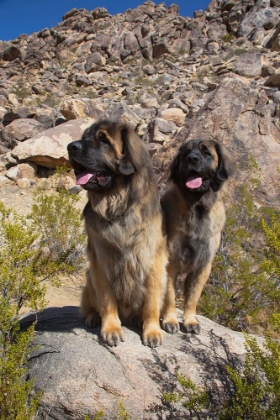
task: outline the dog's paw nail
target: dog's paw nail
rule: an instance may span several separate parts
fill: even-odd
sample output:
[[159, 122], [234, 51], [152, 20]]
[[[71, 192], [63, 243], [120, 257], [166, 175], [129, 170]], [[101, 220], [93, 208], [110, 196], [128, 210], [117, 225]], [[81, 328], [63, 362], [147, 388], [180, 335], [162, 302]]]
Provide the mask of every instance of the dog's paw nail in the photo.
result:
[[189, 333], [196, 334], [196, 335], [200, 334], [200, 329], [201, 331], [200, 324], [198, 323], [194, 323], [196, 324], [184, 324], [184, 327], [187, 333]]
[[162, 325], [162, 327], [167, 333], [172, 334], [176, 333], [178, 332], [180, 328], [179, 327], [179, 323], [177, 322], [164, 322], [163, 320]]
[[157, 334], [150, 334], [143, 337], [143, 344], [152, 348], [154, 348], [159, 347], [162, 343], [162, 337], [161, 333]]
[[115, 332], [109, 332], [111, 333], [103, 332], [101, 333], [102, 338], [106, 344], [112, 347], [117, 346], [122, 342], [124, 341], [124, 339], [122, 331], [117, 331]]

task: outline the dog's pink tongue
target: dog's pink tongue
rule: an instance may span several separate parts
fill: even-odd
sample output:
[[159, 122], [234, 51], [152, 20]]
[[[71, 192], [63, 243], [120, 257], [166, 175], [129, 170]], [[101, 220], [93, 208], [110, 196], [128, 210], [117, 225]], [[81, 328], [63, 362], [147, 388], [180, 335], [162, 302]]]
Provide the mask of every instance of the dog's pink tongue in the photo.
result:
[[77, 175], [76, 180], [76, 185], [83, 185], [87, 183], [94, 175], [95, 174], [86, 171]]
[[191, 189], [195, 189], [200, 187], [202, 184], [202, 179], [201, 177], [197, 177], [193, 175], [191, 175], [188, 179], [186, 183], [186, 186]]

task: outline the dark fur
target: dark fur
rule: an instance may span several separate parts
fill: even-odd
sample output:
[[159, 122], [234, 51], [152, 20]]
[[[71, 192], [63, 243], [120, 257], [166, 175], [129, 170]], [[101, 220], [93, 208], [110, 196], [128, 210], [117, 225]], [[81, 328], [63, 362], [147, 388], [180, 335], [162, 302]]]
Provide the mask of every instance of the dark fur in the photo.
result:
[[[218, 142], [210, 140], [196, 140], [182, 144], [171, 166], [170, 185], [162, 198], [162, 205], [165, 214], [169, 253], [168, 276], [168, 283], [163, 316], [163, 326], [165, 330], [172, 333], [178, 331], [179, 327], [176, 314], [175, 303], [175, 283], [178, 275], [183, 275], [185, 279], [184, 286], [185, 290], [184, 323], [185, 329], [189, 332], [199, 333], [199, 324], [196, 318], [196, 307], [203, 288], [210, 274], [212, 262], [220, 243], [220, 236], [225, 220], [225, 211], [222, 197], [225, 184], [229, 176], [233, 174], [234, 166], [227, 152]], [[202, 185], [197, 188], [190, 188], [185, 184], [191, 175], [202, 178]]]
[[153, 176], [150, 157], [145, 145], [133, 130], [124, 124], [104, 120], [94, 124], [85, 131], [80, 141], [71, 143], [68, 147], [70, 161], [77, 175], [85, 169], [94, 174], [88, 183], [82, 186], [88, 191], [89, 200], [84, 210], [84, 215], [88, 240], [88, 253], [90, 265], [87, 275], [87, 283], [82, 294], [81, 311], [88, 325], [96, 325], [101, 318], [101, 333], [105, 342], [110, 345], [117, 345], [123, 338], [120, 320], [129, 320], [134, 319], [143, 323], [143, 343], [152, 347], [160, 345], [162, 338], [159, 322], [160, 312], [162, 308], [166, 283], [166, 270], [167, 258], [166, 241], [162, 231], [162, 213], [157, 185]]

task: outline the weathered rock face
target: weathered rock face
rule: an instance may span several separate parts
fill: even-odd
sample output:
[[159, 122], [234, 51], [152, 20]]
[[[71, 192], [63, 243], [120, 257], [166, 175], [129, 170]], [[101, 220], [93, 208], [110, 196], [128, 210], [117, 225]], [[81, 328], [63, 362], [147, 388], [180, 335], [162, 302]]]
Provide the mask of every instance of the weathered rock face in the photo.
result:
[[80, 138], [85, 129], [94, 122], [94, 120], [88, 119], [78, 119], [76, 120], [67, 122], [56, 127], [46, 130], [43, 132], [20, 144], [13, 149], [12, 156], [20, 161], [34, 162], [38, 165], [50, 168], [55, 168], [58, 166], [62, 166], [68, 162], [67, 145], [71, 142]]
[[[226, 145], [233, 155], [234, 159], [239, 163], [241, 170], [248, 159], [249, 155], [253, 156], [259, 165], [261, 176], [260, 178], [261, 184], [259, 191], [259, 199], [272, 205], [279, 200], [279, 191], [277, 186], [279, 182], [279, 174], [277, 168], [280, 168], [280, 133], [270, 115], [270, 110], [268, 106], [268, 99], [263, 91], [252, 87], [245, 78], [235, 77], [225, 77], [221, 82], [219, 86], [209, 97], [207, 101], [193, 120], [189, 128], [182, 131], [179, 135], [181, 140], [199, 138], [206, 138], [215, 139]], [[239, 173], [240, 181], [242, 176]]]
[[29, 362], [31, 378], [36, 378], [36, 390], [43, 389], [44, 391], [39, 411], [38, 418], [62, 420], [66, 418], [81, 419], [86, 415], [92, 418], [99, 411], [104, 411], [104, 419], [110, 420], [116, 417], [119, 402], [122, 402], [131, 420], [167, 418], [187, 418], [189, 413], [179, 403], [174, 409], [164, 402], [162, 393], [176, 391], [179, 387], [176, 372], [190, 379], [203, 388], [212, 389], [212, 398], [218, 400], [228, 392], [227, 376], [225, 368], [226, 364], [238, 367], [244, 358], [245, 351], [243, 334], [231, 331], [203, 317], [199, 317], [202, 328], [201, 335], [195, 336], [180, 332], [174, 335], [163, 333], [163, 346], [152, 350], [141, 343], [141, 330], [124, 327], [125, 341], [117, 347], [108, 347], [103, 344], [100, 335], [100, 328], [90, 329], [84, 326], [79, 317], [77, 307], [65, 307], [63, 308], [49, 308], [39, 315], [36, 343], [42, 345], [31, 357]]

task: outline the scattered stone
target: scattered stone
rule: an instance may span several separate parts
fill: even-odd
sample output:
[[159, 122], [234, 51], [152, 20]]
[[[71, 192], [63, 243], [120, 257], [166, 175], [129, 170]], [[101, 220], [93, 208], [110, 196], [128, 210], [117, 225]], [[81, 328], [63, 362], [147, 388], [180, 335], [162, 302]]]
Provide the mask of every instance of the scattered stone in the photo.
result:
[[267, 66], [268, 62], [265, 56], [259, 53], [247, 53], [240, 55], [238, 59], [234, 62], [235, 72], [240, 75], [242, 76], [249, 77], [255, 77], [259, 76], [259, 78], [262, 74], [262, 69], [266, 64]]
[[45, 130], [42, 134], [38, 134], [15, 147], [12, 152], [12, 156], [21, 161], [25, 160], [26, 161], [33, 162], [41, 166], [49, 168], [55, 168], [58, 166], [62, 166], [68, 162], [67, 146], [70, 142], [80, 138], [85, 129], [95, 121], [91, 119], [76, 119], [63, 124], [56, 127]]
[[37, 166], [33, 163], [22, 163], [9, 169], [6, 173], [6, 175], [9, 179], [14, 180], [26, 179], [30, 180], [35, 178], [37, 170]]
[[141, 106], [144, 108], [151, 108], [153, 107], [158, 108], [159, 106], [158, 101], [156, 97], [148, 97], [144, 99], [141, 102]]
[[165, 120], [168, 121], [172, 121], [179, 127], [183, 126], [185, 121], [185, 115], [182, 109], [176, 108], [169, 108], [160, 112], [160, 116]]
[[264, 83], [265, 86], [275, 87], [280, 88], [280, 70], [276, 70], [275, 73], [269, 76]]
[[34, 119], [28, 118], [19, 118], [10, 123], [7, 127], [3, 128], [0, 134], [0, 141], [5, 148], [11, 149], [15, 147], [19, 143], [17, 142], [22, 142], [45, 130], [45, 126], [38, 121]]
[[86, 104], [80, 100], [72, 99], [66, 101], [62, 104], [61, 111], [62, 115], [64, 116], [66, 120], [73, 120], [79, 118], [86, 118], [87, 116], [86, 111], [85, 113], [86, 108]]

